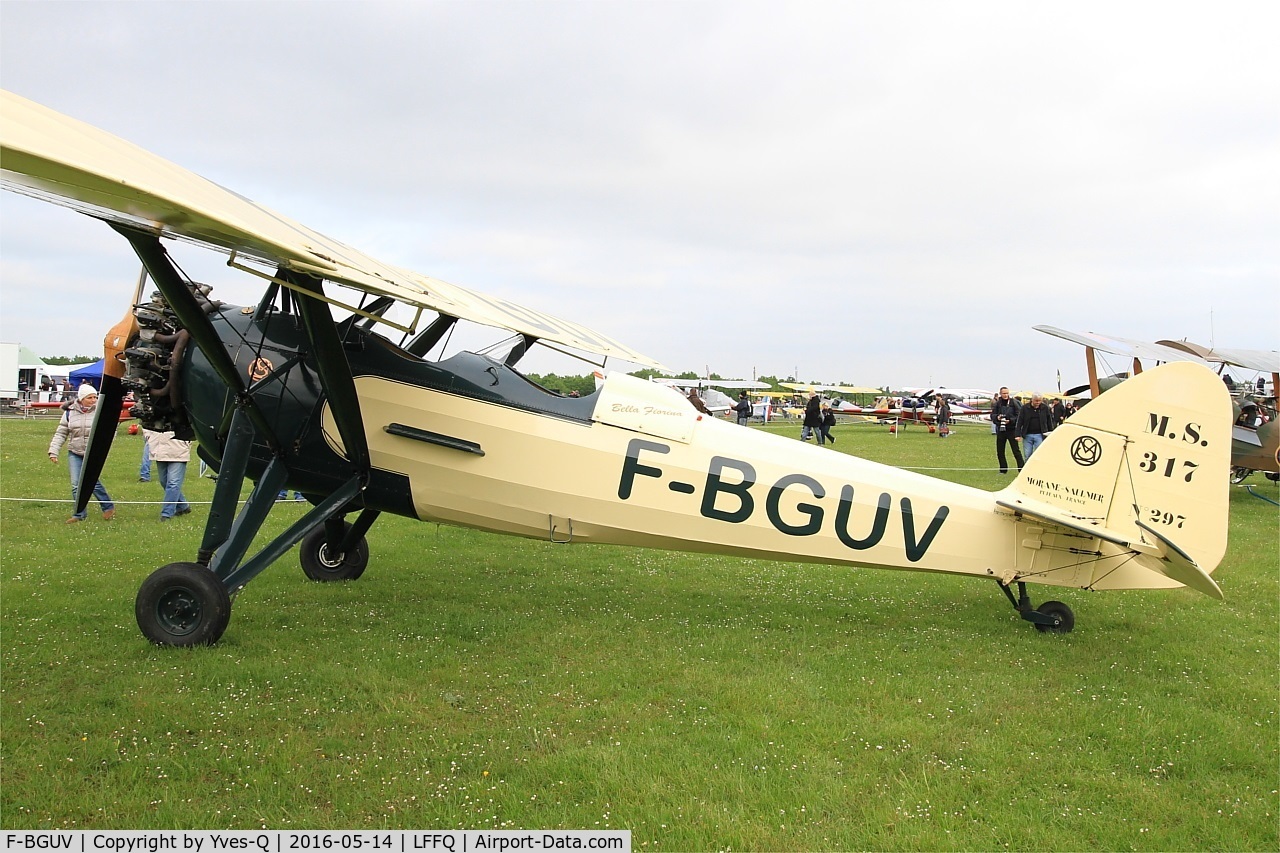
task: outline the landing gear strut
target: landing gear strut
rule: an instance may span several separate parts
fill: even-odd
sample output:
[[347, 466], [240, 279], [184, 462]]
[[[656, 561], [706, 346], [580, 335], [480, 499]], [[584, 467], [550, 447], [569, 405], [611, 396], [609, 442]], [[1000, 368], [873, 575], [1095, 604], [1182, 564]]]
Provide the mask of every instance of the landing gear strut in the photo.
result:
[[302, 539], [299, 555], [302, 569], [308, 578], [318, 581], [354, 580], [360, 577], [368, 564], [369, 550], [365, 539], [361, 534], [349, 548], [343, 544], [353, 527], [339, 517], [335, 517], [316, 527]]
[[1003, 583], [1000, 584], [1001, 589], [1019, 613], [1022, 619], [1032, 623], [1039, 632], [1046, 633], [1068, 633], [1074, 628], [1074, 614], [1066, 604], [1058, 601], [1046, 601], [1037, 608], [1033, 607], [1026, 591], [1026, 584], [1020, 580], [1017, 585], [1019, 593], [1016, 599], [1009, 587]]

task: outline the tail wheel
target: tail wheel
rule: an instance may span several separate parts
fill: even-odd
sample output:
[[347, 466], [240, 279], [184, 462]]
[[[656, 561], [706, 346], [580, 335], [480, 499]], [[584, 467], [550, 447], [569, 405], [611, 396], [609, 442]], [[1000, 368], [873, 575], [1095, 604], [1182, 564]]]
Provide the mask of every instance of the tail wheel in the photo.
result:
[[215, 644], [229, 625], [231, 602], [226, 589], [216, 575], [204, 566], [194, 563], [173, 563], [156, 570], [143, 583], [136, 598], [135, 611], [137, 622], [144, 636], [156, 645], [182, 647]]
[[[302, 569], [308, 578], [318, 581], [331, 581], [354, 580], [360, 577], [367, 566], [369, 554], [366, 538], [362, 537], [344, 553], [333, 553], [328, 546], [325, 524], [313, 529], [302, 541], [300, 547], [300, 561]], [[344, 534], [351, 529], [351, 524], [343, 522]]]
[[1043, 633], [1055, 633], [1064, 634], [1070, 632], [1074, 626], [1074, 615], [1072, 610], [1064, 603], [1057, 601], [1046, 601], [1037, 608], [1038, 613], [1056, 620], [1056, 624], [1047, 624], [1035, 623], [1036, 629]]

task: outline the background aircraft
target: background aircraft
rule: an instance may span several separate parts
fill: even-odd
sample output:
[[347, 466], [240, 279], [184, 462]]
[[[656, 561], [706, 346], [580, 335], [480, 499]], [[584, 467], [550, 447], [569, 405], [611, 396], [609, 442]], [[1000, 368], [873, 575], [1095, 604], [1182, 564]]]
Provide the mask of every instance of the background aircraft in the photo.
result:
[[[105, 222], [133, 247], [158, 291], [144, 298], [141, 280], [122, 319], [106, 336], [101, 412], [86, 452], [77, 509], [84, 508], [115, 434], [116, 412], [126, 389], [138, 394], [134, 411], [143, 426], [197, 439], [200, 456], [220, 473], [196, 559], [163, 565], [141, 583], [134, 613], [143, 635], [156, 644], [185, 646], [217, 642], [229, 625], [232, 597], [296, 544], [304, 574], [319, 581], [354, 580], [370, 562], [366, 535], [382, 513], [567, 543], [637, 545], [769, 559], [961, 574], [995, 581], [1022, 618], [1046, 633], [1071, 631], [1075, 617], [1064, 602], [1031, 603], [1027, 583], [1091, 589], [1170, 589], [1186, 586], [1219, 599], [1223, 593], [1211, 575], [1226, 551], [1227, 483], [1196, 472], [1225, 465], [1230, 441], [1226, 391], [1218, 378], [1200, 365], [1168, 364], [1127, 383], [1053, 433], [1009, 486], [993, 494], [701, 416], [676, 390], [613, 371], [585, 398], [564, 397], [530, 382], [515, 365], [538, 342], [660, 368], [659, 363], [591, 329], [378, 261], [102, 131], [6, 92], [0, 97], [0, 167], [6, 188], [63, 204]], [[209, 285], [189, 280], [174, 254], [188, 243], [227, 254], [229, 268], [265, 282], [258, 304], [241, 307], [215, 301]], [[435, 362], [425, 358], [462, 318], [517, 335], [505, 357], [465, 352]], [[313, 508], [248, 556], [280, 489], [302, 491]], [[397, 301], [419, 310], [407, 325], [385, 316]], [[245, 476], [256, 483], [242, 507], [238, 499]]]
[[944, 396], [954, 408], [958, 403], [968, 408], [975, 409], [981, 404], [989, 406], [996, 393], [985, 389], [977, 388], [958, 388], [921, 386], [903, 388], [901, 393], [920, 399], [931, 399], [940, 394]]
[[[1145, 342], [1095, 333], [1078, 333], [1042, 325], [1033, 327], [1037, 330], [1084, 346], [1092, 400], [1127, 378], [1127, 374], [1099, 378], [1095, 353], [1100, 352], [1122, 356], [1129, 361], [1134, 377], [1142, 372], [1144, 360], [1159, 362], [1188, 361], [1207, 365], [1213, 363], [1232, 393], [1232, 445], [1229, 477], [1232, 483], [1240, 483], [1255, 470], [1264, 471], [1269, 479], [1280, 479], [1280, 421], [1277, 417], [1275, 389], [1280, 373], [1280, 351], [1211, 349], [1184, 341]], [[1233, 365], [1264, 375], [1270, 373], [1271, 396], [1257, 393], [1258, 385], [1252, 382], [1236, 383], [1226, 379], [1224, 368]]]
[[[1227, 381], [1226, 367], [1236, 367], [1257, 374], [1254, 381], [1234, 382], [1233, 404], [1234, 408], [1232, 459], [1232, 483], [1240, 483], [1255, 470], [1263, 471], [1270, 480], [1280, 479], [1280, 421], [1277, 408], [1277, 385], [1280, 380], [1280, 351], [1266, 350], [1208, 348], [1187, 341], [1161, 340], [1159, 344], [1193, 353], [1210, 363], [1219, 364], [1218, 372]], [[1269, 395], [1265, 391], [1268, 381], [1271, 389]]]
[[830, 385], [790, 382], [780, 382], [779, 385], [793, 392], [783, 407], [788, 417], [802, 417], [809, 392], [814, 391], [838, 414], [855, 416], [873, 414], [869, 409], [874, 409], [874, 403], [869, 406], [858, 402], [856, 398], [868, 399], [882, 393], [882, 389], [863, 386]]
[[713, 413], [722, 415], [730, 410], [736, 402], [736, 398], [724, 393], [723, 389], [756, 391], [770, 387], [767, 383], [749, 380], [689, 379], [666, 377], [653, 377], [649, 381], [677, 389], [686, 395], [692, 390], [696, 390], [706, 407]]

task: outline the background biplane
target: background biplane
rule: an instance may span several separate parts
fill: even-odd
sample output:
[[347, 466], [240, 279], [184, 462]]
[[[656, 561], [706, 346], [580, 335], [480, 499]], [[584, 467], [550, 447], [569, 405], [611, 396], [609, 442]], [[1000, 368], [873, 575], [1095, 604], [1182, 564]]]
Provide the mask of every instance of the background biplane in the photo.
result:
[[784, 400], [781, 407], [788, 417], [803, 417], [805, 405], [810, 392], [816, 392], [838, 415], [874, 415], [874, 403], [870, 401], [877, 395], [882, 393], [881, 389], [863, 386], [831, 385], [791, 382], [780, 382], [779, 385], [791, 392], [789, 399]]
[[[962, 574], [994, 580], [1022, 617], [1043, 632], [1071, 631], [1075, 616], [1061, 601], [1031, 604], [1026, 583], [1093, 589], [1167, 589], [1185, 586], [1221, 598], [1212, 576], [1227, 547], [1226, 480], [1196, 473], [1225, 466], [1230, 442], [1227, 392], [1212, 371], [1177, 363], [1147, 372], [1057, 429], [1009, 486], [992, 494], [703, 417], [676, 391], [613, 370], [593, 394], [566, 398], [533, 384], [515, 366], [539, 342], [658, 368], [657, 362], [585, 327], [377, 261], [111, 135], [6, 92], [0, 100], [0, 152], [5, 188], [65, 205], [106, 222], [131, 245], [158, 290], [146, 297], [140, 282], [123, 319], [106, 335], [102, 413], [86, 453], [82, 483], [96, 481], [115, 433], [115, 410], [128, 389], [138, 396], [134, 411], [144, 426], [198, 439], [200, 455], [220, 472], [196, 559], [164, 565], [143, 581], [134, 606], [139, 629], [156, 644], [184, 646], [216, 642], [230, 623], [232, 597], [296, 544], [305, 575], [320, 581], [357, 579], [370, 561], [366, 536], [382, 512], [558, 542], [640, 545], [761, 558]], [[231, 269], [263, 280], [264, 294], [256, 305], [237, 307], [213, 300], [210, 286], [188, 279], [174, 255], [181, 240], [224, 253]], [[435, 362], [425, 357], [461, 318], [516, 335], [505, 357], [465, 352]], [[313, 508], [248, 557], [278, 492], [285, 487], [304, 493]], [[387, 311], [397, 302], [415, 309], [410, 323], [392, 322]], [[256, 483], [242, 507], [237, 500], [245, 476]]]
[[[1266, 350], [1208, 348], [1185, 341], [1163, 340], [1157, 344], [1194, 353], [1210, 363], [1217, 363], [1219, 373], [1233, 388], [1233, 404], [1232, 483], [1240, 483], [1256, 470], [1263, 471], [1270, 480], [1280, 479], [1280, 421], [1276, 390], [1280, 377], [1280, 351]], [[1231, 382], [1225, 370], [1229, 365], [1258, 374], [1254, 382]], [[1269, 379], [1270, 394], [1265, 391]]]
[[[1212, 349], [1185, 341], [1164, 340], [1149, 342], [1094, 333], [1076, 333], [1045, 325], [1032, 327], [1037, 330], [1084, 346], [1089, 385], [1071, 389], [1070, 394], [1088, 389], [1092, 399], [1129, 377], [1129, 372], [1100, 377], [1096, 363], [1096, 352], [1118, 355], [1128, 360], [1134, 376], [1142, 373], [1144, 360], [1158, 363], [1184, 361], [1217, 365], [1217, 371], [1232, 394], [1230, 481], [1237, 485], [1255, 471], [1263, 471], [1269, 479], [1280, 479], [1280, 420], [1277, 416], [1276, 385], [1280, 375], [1280, 352], [1268, 350]], [[1263, 381], [1262, 386], [1254, 382], [1235, 383], [1224, 371], [1227, 366], [1236, 366], [1259, 374]], [[1266, 374], [1270, 374], [1271, 395], [1264, 394]]]

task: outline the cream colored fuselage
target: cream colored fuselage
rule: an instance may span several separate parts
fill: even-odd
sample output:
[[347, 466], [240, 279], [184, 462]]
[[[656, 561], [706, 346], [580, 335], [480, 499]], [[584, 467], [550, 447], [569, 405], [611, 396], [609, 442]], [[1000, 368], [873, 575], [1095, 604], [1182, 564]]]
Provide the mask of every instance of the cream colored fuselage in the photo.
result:
[[[994, 494], [886, 466], [697, 414], [677, 393], [630, 377], [614, 375], [602, 389], [590, 423], [523, 410], [371, 376], [356, 377], [373, 467], [407, 476], [418, 518], [561, 542], [621, 544], [772, 559], [933, 571], [1013, 579], [1034, 573], [1039, 582], [1083, 587], [1096, 584], [1098, 563], [1053, 546], [1054, 535], [998, 509]], [[391, 423], [474, 443], [482, 453], [473, 453], [388, 433]], [[1145, 571], [1121, 585], [1176, 586]], [[331, 414], [326, 409], [324, 423], [327, 440], [341, 453]], [[1111, 566], [1109, 587], [1124, 579]]]

